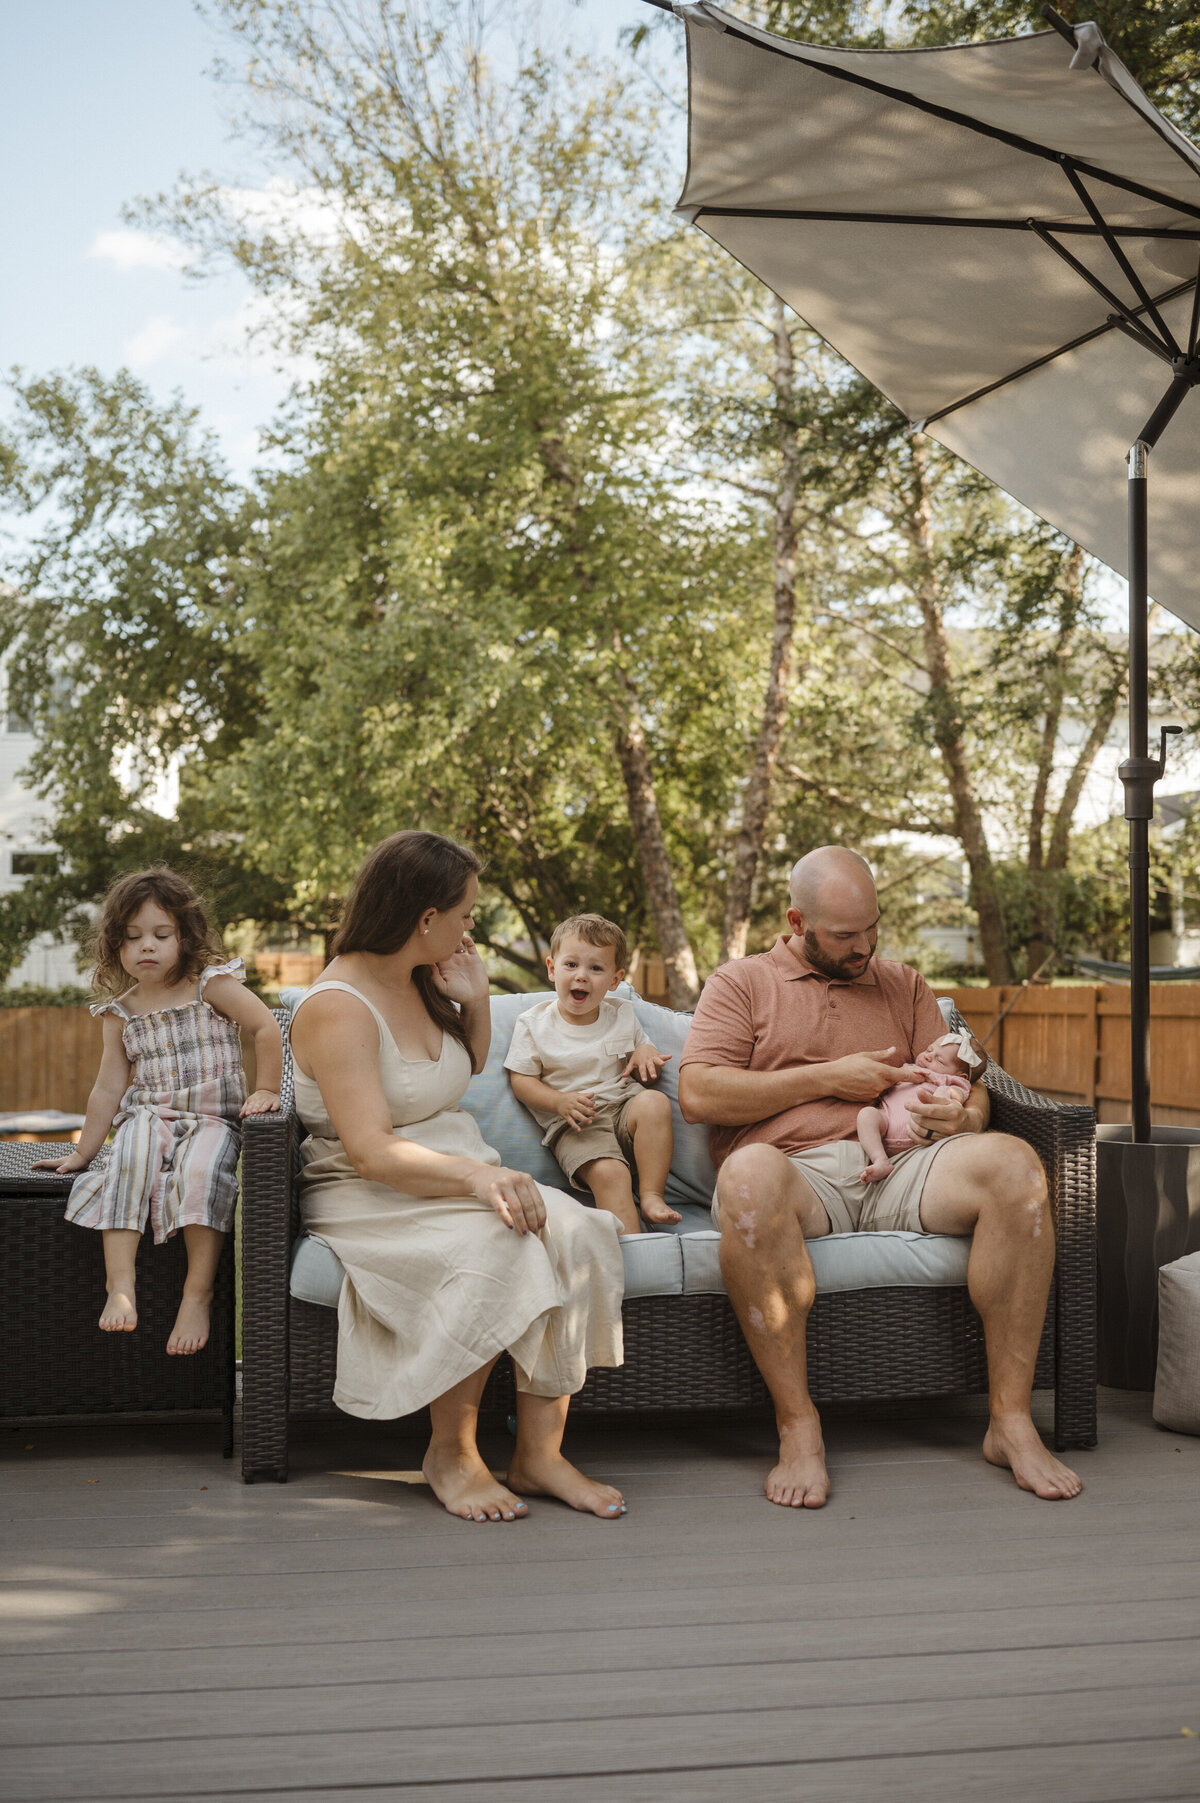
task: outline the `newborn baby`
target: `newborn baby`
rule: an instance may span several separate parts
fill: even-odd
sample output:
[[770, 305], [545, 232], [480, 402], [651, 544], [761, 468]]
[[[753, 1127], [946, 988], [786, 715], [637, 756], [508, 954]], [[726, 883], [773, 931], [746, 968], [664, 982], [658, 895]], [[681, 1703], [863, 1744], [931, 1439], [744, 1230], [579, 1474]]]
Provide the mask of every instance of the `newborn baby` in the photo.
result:
[[981, 1073], [987, 1057], [979, 1043], [965, 1028], [945, 1035], [912, 1061], [929, 1075], [925, 1082], [898, 1082], [880, 1096], [876, 1104], [861, 1108], [857, 1118], [857, 1137], [869, 1160], [862, 1173], [862, 1182], [875, 1182], [889, 1176], [893, 1170], [892, 1156], [913, 1148], [916, 1143], [909, 1132], [910, 1110], [914, 1102], [947, 1099], [967, 1101], [976, 1070]]

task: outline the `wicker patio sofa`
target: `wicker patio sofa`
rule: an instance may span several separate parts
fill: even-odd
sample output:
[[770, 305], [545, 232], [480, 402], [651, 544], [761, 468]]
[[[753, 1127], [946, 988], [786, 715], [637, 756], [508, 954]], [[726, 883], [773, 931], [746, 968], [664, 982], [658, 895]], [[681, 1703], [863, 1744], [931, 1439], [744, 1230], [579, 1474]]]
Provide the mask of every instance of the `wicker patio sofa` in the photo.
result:
[[[662, 1079], [675, 1108], [676, 1152], [668, 1194], [686, 1217], [675, 1231], [626, 1239], [625, 1365], [593, 1372], [572, 1407], [584, 1411], [712, 1410], [761, 1406], [769, 1399], [721, 1285], [715, 1235], [705, 1206], [713, 1184], [704, 1133], [680, 1116], [674, 1085], [688, 1018], [635, 999], [636, 1010], [658, 1048], [675, 1054]], [[284, 1111], [247, 1120], [243, 1164], [243, 1367], [242, 1470], [245, 1481], [287, 1481], [289, 1419], [333, 1414], [339, 1264], [329, 1248], [301, 1234], [295, 1178], [300, 1128], [291, 1106], [291, 1056], [285, 1054]], [[981, 1324], [965, 1290], [967, 1240], [890, 1234], [833, 1236], [812, 1246], [819, 1291], [808, 1329], [810, 1382], [815, 1400], [859, 1402], [984, 1391], [987, 1375]], [[1057, 1232], [1056, 1272], [1038, 1359], [1037, 1386], [1055, 1390], [1055, 1447], [1090, 1447], [1096, 1441], [1095, 1240], [1095, 1135], [1093, 1111], [1032, 1093], [993, 1064], [987, 1075], [994, 1128], [1018, 1135], [1034, 1146], [1048, 1173]], [[515, 1019], [537, 996], [495, 998], [492, 1048], [486, 1070], [474, 1079], [463, 1101], [508, 1165], [562, 1184], [532, 1121], [512, 1096], [501, 1068]], [[511, 1408], [511, 1371], [502, 1357], [489, 1383], [484, 1407]], [[289, 1014], [280, 1010], [286, 1045]]]

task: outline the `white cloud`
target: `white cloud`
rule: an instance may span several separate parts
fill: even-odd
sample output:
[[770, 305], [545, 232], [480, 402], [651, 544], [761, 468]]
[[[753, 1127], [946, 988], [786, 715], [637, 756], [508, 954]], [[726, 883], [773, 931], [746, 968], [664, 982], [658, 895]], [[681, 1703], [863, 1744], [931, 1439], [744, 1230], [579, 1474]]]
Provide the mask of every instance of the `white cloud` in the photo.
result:
[[177, 323], [168, 315], [155, 315], [148, 320], [123, 345], [123, 360], [134, 370], [145, 370], [160, 362], [179, 350], [189, 336], [188, 330]]
[[125, 228], [97, 232], [86, 254], [91, 258], [109, 263], [123, 273], [141, 269], [166, 270], [182, 270], [187, 266], [188, 256], [182, 245], [165, 233]]

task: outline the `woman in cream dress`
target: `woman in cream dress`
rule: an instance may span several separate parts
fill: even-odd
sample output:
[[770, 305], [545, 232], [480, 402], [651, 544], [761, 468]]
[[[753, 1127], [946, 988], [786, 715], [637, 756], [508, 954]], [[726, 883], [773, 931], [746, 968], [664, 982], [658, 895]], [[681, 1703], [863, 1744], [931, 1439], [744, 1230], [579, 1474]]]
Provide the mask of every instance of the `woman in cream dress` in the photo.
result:
[[[301, 1208], [306, 1231], [332, 1246], [347, 1273], [340, 1299], [336, 1403], [354, 1416], [392, 1418], [430, 1405], [433, 1432], [423, 1468], [430, 1486], [449, 1512], [471, 1520], [511, 1520], [527, 1512], [523, 1496], [545, 1494], [609, 1519], [625, 1511], [620, 1492], [584, 1477], [560, 1452], [570, 1394], [582, 1387], [589, 1365], [620, 1365], [623, 1264], [615, 1218], [506, 1168], [458, 1104], [473, 1069], [482, 1068], [490, 1040], [489, 979], [468, 935], [481, 864], [469, 850], [432, 833], [402, 832], [376, 846], [356, 877], [330, 965], [296, 1010], [292, 1030], [297, 1110], [306, 1128]], [[477, 1409], [490, 1368], [504, 1349], [514, 1358], [518, 1393], [516, 1449], [504, 1484], [492, 1477], [476, 1449]]]

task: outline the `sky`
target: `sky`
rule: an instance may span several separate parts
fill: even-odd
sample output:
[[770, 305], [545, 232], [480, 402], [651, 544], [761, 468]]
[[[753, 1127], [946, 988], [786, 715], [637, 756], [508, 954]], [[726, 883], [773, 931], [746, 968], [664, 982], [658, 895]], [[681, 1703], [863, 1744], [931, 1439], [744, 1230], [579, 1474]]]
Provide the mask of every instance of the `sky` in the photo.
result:
[[[249, 286], [234, 272], [195, 282], [183, 273], [168, 241], [128, 226], [120, 216], [126, 204], [173, 187], [181, 173], [211, 173], [240, 185], [260, 185], [266, 175], [253, 150], [229, 130], [230, 95], [206, 73], [222, 40], [216, 28], [198, 15], [189, 0], [0, 0], [0, 63], [6, 74], [4, 107], [0, 112], [0, 164], [6, 172], [4, 216], [8, 279], [0, 284], [0, 373], [17, 366], [33, 374], [92, 363], [107, 375], [127, 366], [162, 400], [179, 390], [217, 434], [235, 474], [246, 478], [258, 457], [258, 432], [286, 392], [287, 378], [274, 368], [268, 349], [246, 347], [246, 327], [252, 315]], [[556, 25], [594, 49], [615, 43], [620, 28], [653, 16], [639, 0], [552, 0]]]

